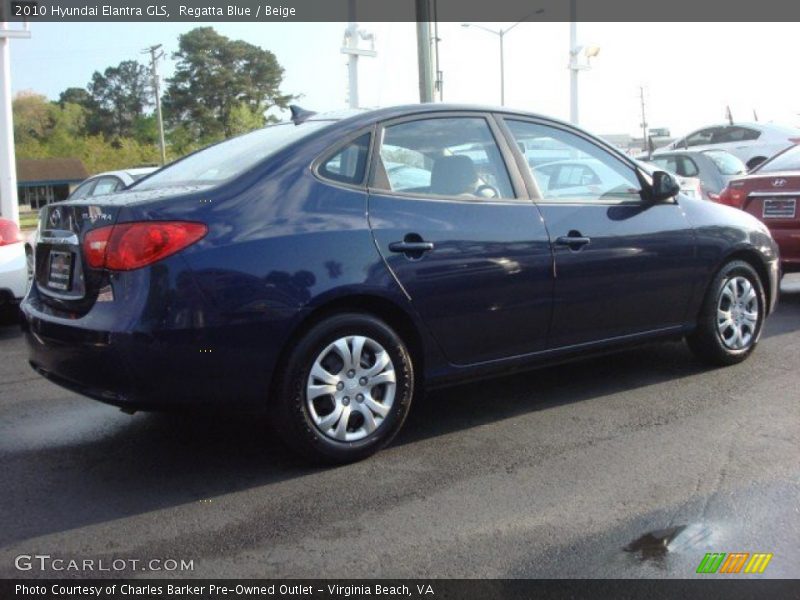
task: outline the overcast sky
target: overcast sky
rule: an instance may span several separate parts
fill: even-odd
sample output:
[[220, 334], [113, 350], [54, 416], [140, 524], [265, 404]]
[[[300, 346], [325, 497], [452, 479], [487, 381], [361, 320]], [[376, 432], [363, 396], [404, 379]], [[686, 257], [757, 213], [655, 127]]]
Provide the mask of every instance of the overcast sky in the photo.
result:
[[[735, 120], [750, 121], [756, 108], [760, 120], [800, 125], [800, 83], [795, 62], [800, 25], [793, 23], [581, 23], [578, 27], [579, 43], [602, 48], [590, 71], [580, 73], [580, 125], [596, 133], [638, 133], [640, 120], [639, 86], [644, 86], [649, 126], [670, 128], [674, 136], [704, 125], [724, 121], [726, 105], [730, 105]], [[204, 23], [125, 24], [98, 23], [33, 23], [31, 40], [12, 40], [12, 90], [34, 90], [54, 99], [66, 87], [84, 87], [94, 72], [128, 59], [146, 60], [140, 49], [161, 42], [169, 54], [177, 48], [178, 35]], [[347, 106], [347, 58], [339, 52], [346, 23], [222, 23], [213, 25], [222, 35], [245, 40], [274, 52], [285, 71], [283, 91], [303, 95], [300, 105], [316, 110], [334, 110]], [[506, 35], [506, 105], [566, 119], [569, 115], [568, 23], [525, 22]], [[441, 67], [444, 73], [445, 102], [500, 104], [498, 37], [474, 28], [463, 28], [458, 22], [439, 24]], [[365, 23], [361, 27], [376, 34], [377, 58], [360, 58], [360, 97], [362, 106], [381, 106], [418, 101], [415, 23]], [[170, 76], [174, 64], [170, 58], [161, 64], [164, 77]], [[482, 23], [490, 28], [508, 27], [510, 23]]]

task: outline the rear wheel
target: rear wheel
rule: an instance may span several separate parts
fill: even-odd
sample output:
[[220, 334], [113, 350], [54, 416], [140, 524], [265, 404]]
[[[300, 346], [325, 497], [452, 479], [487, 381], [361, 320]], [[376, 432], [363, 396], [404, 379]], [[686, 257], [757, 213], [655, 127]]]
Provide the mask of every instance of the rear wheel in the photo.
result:
[[362, 459], [376, 452], [388, 444], [400, 429], [409, 411], [414, 387], [413, 365], [405, 344], [395, 332], [382, 321], [371, 316], [347, 313], [331, 317], [318, 324], [305, 334], [289, 356], [284, 374], [271, 401], [271, 416], [277, 432], [290, 447], [317, 462], [344, 463]]
[[689, 346], [698, 357], [706, 362], [716, 365], [731, 365], [745, 360], [754, 349], [760, 336], [765, 314], [766, 298], [760, 278], [751, 265], [743, 261], [736, 260], [728, 263], [719, 271], [707, 292], [699, 318], [697, 328], [687, 339]]

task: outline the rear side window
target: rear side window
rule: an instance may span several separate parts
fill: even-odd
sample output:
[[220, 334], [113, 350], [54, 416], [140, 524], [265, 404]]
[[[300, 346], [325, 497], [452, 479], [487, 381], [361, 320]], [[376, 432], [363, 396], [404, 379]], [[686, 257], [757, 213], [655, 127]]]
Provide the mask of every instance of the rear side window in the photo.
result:
[[370, 138], [370, 134], [366, 133], [336, 152], [331, 156], [323, 161], [318, 169], [319, 175], [327, 179], [337, 182], [356, 185], [363, 182], [366, 170]]
[[704, 153], [713, 163], [718, 170], [723, 175], [736, 175], [745, 173], [747, 169], [742, 161], [730, 153], [722, 151], [708, 151]]
[[800, 170], [800, 146], [794, 146], [789, 149], [777, 155], [770, 160], [762, 164], [756, 171], [760, 173], [767, 172], [790, 171]]
[[116, 177], [103, 177], [98, 180], [92, 192], [91, 196], [96, 196], [113, 193], [123, 188], [124, 186], [121, 180]]
[[395, 192], [454, 197], [477, 200], [506, 199], [514, 198], [514, 193], [504, 161], [488, 123], [484, 117], [434, 117], [399, 123], [386, 128], [380, 152], [380, 158], [374, 187]]
[[242, 135], [208, 147], [171, 164], [136, 184], [135, 190], [156, 189], [169, 186], [194, 185], [217, 185], [236, 177], [287, 146], [313, 134], [328, 126], [331, 122], [311, 120], [298, 125], [284, 123], [270, 126]]

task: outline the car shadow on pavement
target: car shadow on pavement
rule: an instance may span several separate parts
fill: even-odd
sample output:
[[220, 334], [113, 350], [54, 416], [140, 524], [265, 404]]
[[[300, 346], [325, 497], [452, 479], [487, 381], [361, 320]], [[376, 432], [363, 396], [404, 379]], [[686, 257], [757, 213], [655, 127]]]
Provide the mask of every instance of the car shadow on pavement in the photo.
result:
[[[258, 493], [268, 495], [272, 484], [301, 477], [326, 477], [324, 467], [310, 467], [271, 437], [264, 417], [191, 414], [137, 414], [130, 418], [115, 409], [53, 388], [52, 401], [33, 397], [24, 409], [25, 414], [0, 413], [4, 419], [16, 419], [10, 437], [22, 441], [0, 440], [0, 490], [1, 547], [36, 537], [197, 502], [231, 493], [262, 488]], [[708, 370], [695, 360], [683, 342], [652, 345], [606, 356], [430, 392], [415, 403], [405, 427], [394, 443], [391, 457], [376, 456], [371, 461], [402, 461], [411, 444], [533, 412], [676, 381]], [[767, 324], [767, 337], [797, 329], [799, 294]], [[362, 463], [343, 469], [371, 469]], [[2, 328], [0, 338], [15, 336]]]

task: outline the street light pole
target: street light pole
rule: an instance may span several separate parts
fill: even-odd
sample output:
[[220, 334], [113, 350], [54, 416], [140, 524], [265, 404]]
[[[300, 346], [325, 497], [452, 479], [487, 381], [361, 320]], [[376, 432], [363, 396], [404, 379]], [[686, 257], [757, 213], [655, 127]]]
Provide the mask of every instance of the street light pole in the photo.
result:
[[578, 62], [578, 54], [580, 50], [577, 45], [577, 25], [575, 21], [575, 0], [571, 0], [572, 20], [570, 23], [570, 61], [569, 65], [570, 71], [570, 122], [576, 126], [579, 122], [578, 87], [578, 75], [579, 71]]
[[14, 142], [11, 88], [10, 77], [10, 58], [9, 54], [10, 38], [30, 38], [30, 32], [25, 29], [9, 29], [7, 22], [0, 22], [0, 215], [19, 224], [19, 208], [17, 194], [16, 164]]
[[570, 32], [569, 63], [568, 67], [570, 71], [570, 122], [575, 125], [579, 125], [579, 97], [578, 76], [580, 71], [590, 70], [591, 66], [590, 62], [591, 58], [596, 57], [601, 49], [597, 46], [590, 46], [585, 49], [585, 54], [586, 60], [585, 64], [581, 64], [579, 60], [579, 56], [584, 47], [578, 45], [577, 38], [577, 15], [576, 0], [570, 0]]
[[545, 9], [538, 8], [524, 18], [505, 29], [494, 30], [474, 23], [462, 23], [462, 27], [467, 28], [474, 27], [495, 35], [499, 37], [500, 65], [500, 90], [501, 106], [505, 106], [505, 87], [504, 64], [504, 41], [505, 35], [523, 22], [527, 21], [531, 16], [542, 14]]

